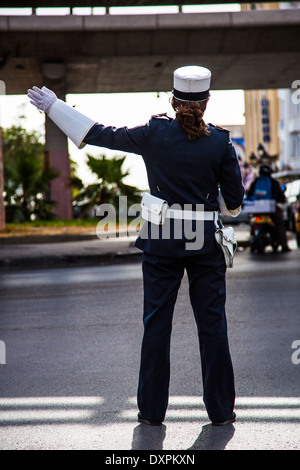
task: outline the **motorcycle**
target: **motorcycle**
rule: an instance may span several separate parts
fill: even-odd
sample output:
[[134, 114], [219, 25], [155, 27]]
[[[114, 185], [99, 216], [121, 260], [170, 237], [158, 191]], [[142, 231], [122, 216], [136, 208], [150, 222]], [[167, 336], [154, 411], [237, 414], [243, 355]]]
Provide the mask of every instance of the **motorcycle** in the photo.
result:
[[243, 203], [243, 210], [250, 214], [250, 249], [252, 253], [257, 252], [261, 254], [265, 252], [266, 247], [271, 246], [274, 252], [278, 251], [279, 243], [279, 239], [277, 230], [274, 222], [271, 217], [271, 214], [276, 212], [276, 201], [271, 199], [260, 199], [246, 198]]
[[275, 225], [270, 216], [266, 214], [255, 214], [250, 220], [250, 249], [252, 253], [257, 252], [262, 255], [265, 251], [266, 247], [271, 246], [274, 252], [277, 252], [279, 246], [279, 242], [277, 233]]

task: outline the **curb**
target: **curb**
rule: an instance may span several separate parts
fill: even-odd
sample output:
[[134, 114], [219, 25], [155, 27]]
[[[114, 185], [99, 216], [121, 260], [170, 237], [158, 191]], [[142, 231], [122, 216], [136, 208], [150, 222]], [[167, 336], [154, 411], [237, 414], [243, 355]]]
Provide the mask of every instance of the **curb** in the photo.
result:
[[142, 252], [110, 252], [99, 255], [71, 255], [34, 257], [28, 258], [24, 257], [15, 259], [11, 258], [5, 258], [0, 260], [0, 271], [11, 270], [48, 269], [60, 268], [79, 267], [99, 266], [117, 264], [121, 264], [141, 261], [142, 256]]
[[24, 245], [29, 244], [40, 244], [57, 243], [64, 242], [81, 241], [85, 241], [97, 239], [97, 235], [85, 234], [73, 234], [75, 235], [67, 234], [63, 234], [61, 235], [36, 235], [20, 236], [4, 237], [0, 237], [0, 245], [13, 245], [20, 244]]
[[[70, 242], [83, 241], [96, 240], [99, 238], [96, 233], [75, 233], [73, 234], [62, 234], [44, 235], [40, 235], [8, 236], [0, 237], [0, 245], [31, 244], [40, 244], [57, 243]], [[128, 235], [128, 231], [122, 231], [115, 233], [111, 233], [105, 232], [98, 234], [104, 237], [108, 235], [113, 238], [123, 237]]]
[[[135, 251], [128, 251], [122, 251], [108, 252], [100, 254], [80, 255], [73, 254], [69, 255], [57, 255], [29, 257], [9, 258], [10, 257], [0, 259], [0, 271], [18, 270], [48, 269], [78, 267], [90, 267], [141, 262], [142, 258], [142, 251], [139, 250]], [[241, 241], [237, 245], [242, 248], [246, 248], [250, 245], [248, 241]]]

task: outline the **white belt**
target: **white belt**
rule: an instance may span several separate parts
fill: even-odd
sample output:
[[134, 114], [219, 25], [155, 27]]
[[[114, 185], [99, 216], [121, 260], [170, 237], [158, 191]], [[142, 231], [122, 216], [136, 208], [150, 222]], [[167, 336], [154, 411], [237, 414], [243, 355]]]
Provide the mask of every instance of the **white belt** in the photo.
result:
[[157, 225], [162, 225], [166, 218], [173, 219], [187, 220], [208, 221], [213, 221], [217, 223], [219, 216], [219, 211], [198, 211], [177, 209], [173, 209], [169, 207], [168, 203], [164, 200], [152, 195], [148, 193], [145, 193], [142, 199], [141, 203], [142, 213], [142, 217], [146, 220]]
[[183, 210], [171, 209], [167, 209], [166, 214], [166, 218], [175, 219], [188, 220], [209, 221], [214, 221], [218, 219], [219, 212], [215, 211], [197, 211]]

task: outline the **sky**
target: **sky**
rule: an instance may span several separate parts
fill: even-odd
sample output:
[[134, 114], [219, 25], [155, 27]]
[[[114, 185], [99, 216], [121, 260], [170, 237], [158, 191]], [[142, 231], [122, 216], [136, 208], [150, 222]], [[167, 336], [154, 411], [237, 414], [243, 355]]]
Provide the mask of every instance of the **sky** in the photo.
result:
[[[103, 124], [118, 127], [125, 126], [130, 127], [146, 123], [150, 118], [154, 114], [167, 112], [169, 116], [173, 117], [174, 113], [169, 102], [171, 91], [170, 92], [150, 93], [104, 94], [67, 95], [66, 100], [71, 106], [75, 105], [77, 110]], [[87, 146], [82, 150], [78, 150], [74, 144], [69, 140], [69, 149], [70, 157], [78, 164], [77, 171], [78, 175], [86, 184], [95, 182], [95, 175], [91, 174], [86, 164], [86, 153], [96, 156], [104, 154], [108, 156], [117, 155], [123, 156], [127, 155], [124, 165], [124, 170], [129, 170], [130, 174], [124, 181], [141, 189], [148, 189], [146, 173], [141, 157], [91, 146]], [[208, 122], [226, 127], [225, 125], [244, 124], [244, 92], [240, 90], [221, 91], [217, 90], [211, 90], [211, 95], [204, 118]], [[21, 124], [29, 130], [37, 130], [44, 136], [44, 126], [45, 116], [30, 104], [26, 95], [11, 95], [9, 96], [0, 96], [0, 126], [5, 128], [15, 124]], [[187, 6], [185, 12], [204, 11], [219, 11], [223, 9], [234, 11], [239, 10], [239, 5], [231, 4], [212, 6]], [[40, 9], [37, 14], [64, 13], [61, 8], [59, 12], [54, 9]], [[117, 9], [112, 9], [112, 14], [128, 14], [128, 9]], [[11, 14], [12, 9], [0, 9], [0, 15]], [[90, 14], [90, 9], [79, 9], [78, 14]], [[146, 10], [146, 6], [142, 11], [144, 13], [153, 12], [153, 7]], [[21, 13], [18, 8], [15, 14], [24, 14], [24, 8]], [[30, 14], [30, 9], [26, 9], [25, 14]], [[130, 8], [130, 13], [134, 12]]]

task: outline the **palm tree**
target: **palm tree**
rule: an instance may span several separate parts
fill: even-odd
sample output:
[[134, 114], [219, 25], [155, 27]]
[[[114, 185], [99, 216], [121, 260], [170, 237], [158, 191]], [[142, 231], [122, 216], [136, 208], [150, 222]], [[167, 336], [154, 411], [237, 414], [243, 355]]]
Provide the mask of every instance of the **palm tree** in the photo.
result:
[[3, 129], [2, 133], [3, 143], [5, 204], [6, 218], [7, 222], [18, 222], [29, 221], [35, 218], [44, 220], [54, 218], [51, 211], [54, 204], [49, 197], [49, 184], [51, 180], [58, 176], [52, 169], [45, 168], [44, 161], [44, 146], [40, 141], [40, 135], [35, 131], [30, 133], [20, 126], [13, 126], [8, 129]]
[[128, 205], [131, 205], [140, 201], [140, 191], [136, 187], [125, 184], [123, 180], [129, 173], [128, 171], [124, 172], [122, 166], [126, 157], [118, 157], [108, 158], [104, 155], [101, 155], [98, 159], [90, 155], [87, 155], [87, 164], [90, 169], [96, 176], [96, 182], [87, 186], [81, 190], [76, 198], [76, 202], [80, 204], [82, 213], [88, 209], [106, 203], [110, 203], [118, 210], [118, 196], [127, 196]]

